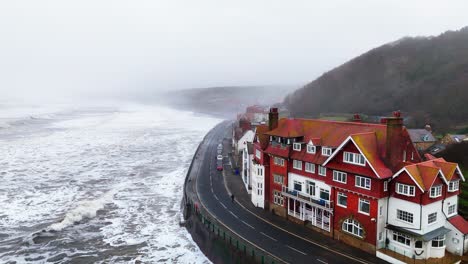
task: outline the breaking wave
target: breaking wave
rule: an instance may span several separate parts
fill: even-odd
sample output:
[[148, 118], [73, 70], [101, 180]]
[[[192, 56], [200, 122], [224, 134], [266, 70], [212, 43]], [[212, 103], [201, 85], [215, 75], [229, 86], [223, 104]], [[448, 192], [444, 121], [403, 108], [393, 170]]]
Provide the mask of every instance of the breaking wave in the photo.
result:
[[109, 191], [97, 199], [93, 200], [83, 201], [78, 204], [78, 206], [67, 213], [62, 221], [51, 225], [46, 229], [49, 231], [60, 231], [67, 227], [77, 223], [84, 219], [88, 219], [96, 217], [98, 211], [104, 209], [105, 205], [111, 203], [115, 194], [116, 194], [118, 190], [114, 189]]

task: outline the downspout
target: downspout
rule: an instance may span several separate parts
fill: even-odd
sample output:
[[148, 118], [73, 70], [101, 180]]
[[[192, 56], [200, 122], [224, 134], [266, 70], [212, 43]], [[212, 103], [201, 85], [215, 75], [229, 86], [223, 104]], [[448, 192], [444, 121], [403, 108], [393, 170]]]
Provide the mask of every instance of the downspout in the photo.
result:
[[[335, 226], [335, 214], [334, 216], [335, 210], [335, 202], [333, 202], [333, 210], [332, 219], [331, 223], [333, 223], [331, 228], [332, 232], [332, 238], [335, 239], [334, 224]], [[336, 197], [335, 194], [335, 188], [336, 187], [332, 186], [332, 192], [333, 196], [330, 197]]]
[[420, 196], [420, 202], [419, 200], [420, 206], [420, 225], [419, 230], [422, 230], [422, 195], [425, 193], [421, 193]]

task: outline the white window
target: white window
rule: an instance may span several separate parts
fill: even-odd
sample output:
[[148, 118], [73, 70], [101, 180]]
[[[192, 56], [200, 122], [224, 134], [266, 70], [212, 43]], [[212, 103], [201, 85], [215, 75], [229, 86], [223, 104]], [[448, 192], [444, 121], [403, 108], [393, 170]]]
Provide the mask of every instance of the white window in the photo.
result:
[[347, 194], [340, 192], [338, 192], [337, 197], [338, 205], [342, 207], [347, 207]]
[[318, 174], [322, 176], [326, 176], [326, 167], [320, 166], [319, 164], [318, 169]]
[[315, 196], [315, 182], [309, 181], [307, 181], [307, 194], [312, 195], [310, 196]]
[[347, 220], [343, 221], [342, 228], [342, 230], [346, 232], [357, 236], [362, 238], [363, 236], [363, 228], [361, 224], [357, 221], [353, 219], [345, 219]]
[[321, 189], [320, 190], [320, 199], [322, 199], [328, 201], [329, 201], [330, 197], [330, 194], [329, 190]]
[[305, 164], [305, 170], [306, 172], [315, 173], [315, 164], [307, 162]]
[[388, 191], [388, 181], [384, 181], [383, 184], [384, 191]]
[[316, 147], [312, 145], [308, 144], [310, 145], [307, 145], [307, 153], [314, 154], [316, 153]]
[[415, 196], [415, 186], [411, 185], [401, 184], [403, 183], [397, 183], [396, 186], [396, 193], [407, 196]]
[[428, 215], [428, 224], [431, 224], [436, 222], [437, 220], [437, 212], [434, 212]]
[[430, 192], [430, 197], [433, 198], [440, 197], [442, 194], [442, 185], [438, 185], [438, 186], [431, 187]]
[[397, 242], [405, 245], [410, 246], [411, 237], [408, 236], [404, 234], [397, 232], [393, 232], [393, 240]]
[[298, 181], [294, 181], [294, 190], [297, 191], [302, 192], [302, 182]]
[[415, 248], [419, 248], [419, 249], [423, 247], [423, 241], [419, 240], [415, 241]]
[[301, 143], [293, 143], [293, 150], [296, 151], [301, 151]]
[[370, 213], [370, 202], [371, 201], [360, 198], [359, 199], [359, 207], [358, 211], [361, 213], [369, 215]]
[[456, 206], [457, 208], [456, 204], [451, 204], [453, 205], [449, 205], [448, 208], [448, 216], [449, 216], [453, 215], [457, 213]]
[[346, 183], [347, 179], [347, 175], [346, 173], [334, 170], [333, 173], [333, 181], [344, 183]]
[[404, 150], [403, 153], [403, 162], [406, 162], [406, 150]]
[[293, 160], [293, 168], [295, 169], [302, 170], [302, 161], [297, 160]]
[[322, 147], [322, 155], [325, 156], [331, 156], [332, 152], [332, 149], [328, 147]]
[[445, 235], [442, 235], [437, 237], [432, 240], [432, 247], [441, 248], [439, 247], [444, 247], [445, 245]]
[[363, 155], [356, 153], [348, 152], [344, 152], [343, 160], [345, 163], [349, 163], [359, 165], [365, 166], [365, 159]]
[[283, 158], [275, 157], [274, 158], [274, 163], [275, 165], [284, 166], [284, 160]]
[[449, 186], [448, 191], [451, 192], [458, 191], [459, 189], [459, 180], [455, 180], [457, 181], [451, 181], [449, 182]]
[[281, 205], [281, 207], [284, 203], [284, 199], [282, 195], [279, 191], [274, 191], [274, 203], [278, 205]]
[[397, 209], [397, 219], [401, 220], [408, 223], [413, 223], [413, 214], [399, 209]]
[[261, 159], [261, 151], [257, 149], [256, 150], [256, 157], [259, 159]]
[[382, 216], [383, 214], [383, 206], [380, 206], [379, 209], [379, 216]]
[[280, 175], [276, 174], [273, 174], [274, 178], [274, 183], [283, 184], [284, 182], [284, 177]]
[[355, 186], [361, 188], [370, 190], [371, 186], [371, 179], [369, 178], [364, 177], [360, 176], [356, 176], [355, 179]]

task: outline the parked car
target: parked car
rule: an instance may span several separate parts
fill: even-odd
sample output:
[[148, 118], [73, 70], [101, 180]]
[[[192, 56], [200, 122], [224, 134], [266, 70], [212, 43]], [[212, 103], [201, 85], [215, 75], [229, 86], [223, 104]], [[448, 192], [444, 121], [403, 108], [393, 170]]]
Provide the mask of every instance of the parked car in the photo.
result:
[[217, 148], [218, 150], [222, 150], [223, 147], [222, 144], [218, 144]]
[[220, 149], [217, 150], [218, 155], [222, 154], [222, 150]]
[[217, 160], [220, 161], [221, 160], [222, 161], [223, 160], [223, 156], [221, 155], [217, 155]]

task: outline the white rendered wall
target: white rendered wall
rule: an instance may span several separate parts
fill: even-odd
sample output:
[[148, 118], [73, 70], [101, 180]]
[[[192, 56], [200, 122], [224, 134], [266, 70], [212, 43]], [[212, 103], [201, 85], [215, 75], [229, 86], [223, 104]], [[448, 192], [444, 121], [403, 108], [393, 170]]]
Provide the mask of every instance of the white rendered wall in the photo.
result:
[[[252, 163], [251, 170], [251, 183], [252, 187], [251, 200], [254, 205], [254, 206], [264, 208], [265, 187], [264, 180], [264, 176], [265, 170], [263, 165]], [[260, 184], [261, 188], [258, 188]], [[260, 171], [261, 174], [257, 173]]]
[[288, 173], [288, 188], [293, 191], [294, 185], [294, 181], [297, 181], [302, 183], [302, 192], [298, 192], [302, 195], [306, 196], [310, 196], [306, 191], [307, 186], [306, 181], [313, 182], [315, 183], [316, 191], [315, 189], [315, 194], [314, 198], [319, 199], [320, 199], [320, 189], [322, 189], [330, 191], [331, 187], [327, 184], [324, 182], [314, 179], [309, 178], [293, 173]]

